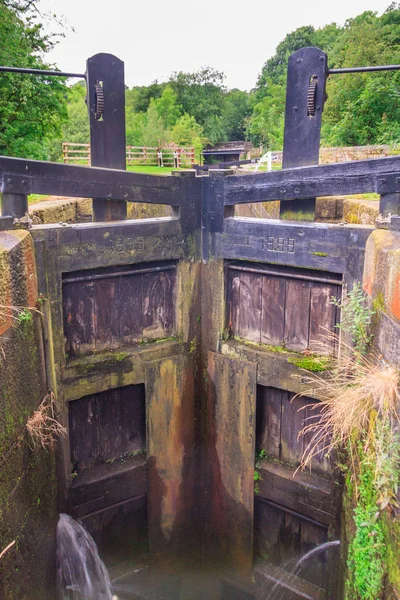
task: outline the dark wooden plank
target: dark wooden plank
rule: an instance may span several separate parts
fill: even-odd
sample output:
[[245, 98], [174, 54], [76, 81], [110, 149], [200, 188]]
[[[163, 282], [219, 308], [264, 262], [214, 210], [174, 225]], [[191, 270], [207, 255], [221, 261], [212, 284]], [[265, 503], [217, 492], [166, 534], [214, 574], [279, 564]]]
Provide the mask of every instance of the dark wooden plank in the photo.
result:
[[[282, 168], [301, 167], [318, 164], [319, 160], [321, 121], [326, 95], [327, 61], [327, 55], [317, 47], [299, 48], [290, 56], [288, 63], [286, 97], [284, 138]], [[315, 197], [310, 197], [298, 202], [290, 202], [281, 204], [280, 213], [282, 217], [287, 210], [296, 212], [301, 210], [310, 214], [315, 215]], [[312, 81], [315, 85], [314, 104], [314, 110], [309, 111], [309, 95], [307, 91]]]
[[65, 351], [70, 358], [93, 350], [95, 345], [95, 314], [94, 291], [93, 284], [90, 282], [63, 284], [63, 307], [65, 346]]
[[[327, 455], [328, 450], [324, 446], [323, 444], [319, 444], [316, 448], [316, 452], [317, 452], [311, 461], [311, 470], [316, 473], [322, 474], [331, 473], [331, 462]], [[320, 418], [321, 412], [318, 401], [317, 403], [310, 398], [304, 398], [306, 405], [306, 407], [304, 411], [305, 425], [310, 425], [317, 424]], [[304, 449], [306, 449], [310, 443], [312, 443], [313, 432], [307, 432], [303, 437], [303, 441]]]
[[261, 342], [270, 345], [282, 345], [284, 338], [285, 312], [285, 303], [286, 299], [285, 288], [285, 280], [281, 278], [270, 276], [263, 276], [262, 299], [262, 312], [261, 335]]
[[121, 425], [122, 429], [123, 455], [128, 455], [133, 453], [137, 453], [146, 448], [146, 429], [145, 406], [145, 401], [144, 386], [140, 385], [134, 386], [127, 386], [120, 389], [122, 413]]
[[122, 436], [122, 416], [120, 390], [116, 389], [101, 393], [97, 397], [99, 448], [99, 462], [105, 463], [122, 457], [123, 453]]
[[280, 535], [280, 543], [282, 547], [281, 553], [283, 562], [287, 567], [289, 565], [293, 568], [300, 556], [301, 550], [301, 521], [300, 516], [296, 516], [286, 511], [282, 511], [284, 515], [284, 525]]
[[89, 396], [76, 401], [69, 405], [69, 423], [70, 435], [71, 461], [74, 472], [80, 472], [86, 469], [90, 469], [98, 463], [99, 449], [98, 428], [97, 396]]
[[326, 594], [324, 590], [317, 587], [294, 575], [283, 568], [278, 567], [272, 564], [272, 562], [266, 561], [259, 564], [255, 565], [254, 572], [255, 581], [257, 588], [272, 593], [278, 600], [326, 600]]
[[[112, 54], [100, 53], [88, 58], [86, 65], [86, 83], [90, 130], [90, 158], [92, 166], [116, 168], [126, 170], [125, 102], [124, 63]], [[112, 201], [104, 199], [100, 195], [100, 198], [93, 198], [93, 221], [113, 221], [126, 219], [126, 202], [122, 198], [118, 201]], [[98, 105], [97, 98], [99, 91], [98, 86], [101, 86], [101, 92], [103, 96], [103, 115], [97, 113]]]
[[[257, 451], [264, 450], [270, 455], [276, 458], [280, 458], [281, 429], [282, 391], [276, 388], [268, 387], [258, 386], [257, 391], [257, 404], [256, 427], [257, 432], [256, 443]], [[285, 396], [288, 394], [283, 392]]]
[[95, 280], [93, 285], [95, 290], [95, 345], [97, 351], [116, 348], [119, 346], [119, 339], [118, 306], [119, 302], [118, 295], [118, 280], [115, 278], [111, 279]]
[[330, 335], [338, 331], [335, 329], [337, 308], [332, 304], [331, 300], [332, 296], [337, 297], [340, 288], [338, 286], [326, 284], [319, 284], [314, 282], [311, 284], [310, 297], [310, 320], [309, 343], [310, 349], [318, 353], [332, 353], [335, 346], [335, 341]]
[[228, 269], [228, 283], [227, 312], [228, 310], [227, 319], [228, 331], [234, 335], [238, 335], [239, 329], [240, 294], [240, 277], [238, 273]]
[[140, 273], [139, 275], [131, 275], [121, 276], [118, 281], [119, 289], [119, 337], [125, 342], [136, 342], [142, 339], [143, 335], [142, 293], [143, 281], [143, 277]]
[[336, 526], [336, 511], [334, 494], [335, 488], [334, 483], [311, 472], [297, 472], [294, 477], [295, 468], [281, 463], [264, 460], [257, 470], [263, 478], [258, 481], [259, 491], [258, 497], [263, 498], [275, 503], [284, 505], [285, 507], [327, 526]]
[[310, 224], [264, 219], [251, 219], [237, 217], [224, 219], [224, 234], [217, 235], [216, 246], [216, 255], [221, 258], [257, 261], [263, 263], [277, 264], [316, 269], [339, 274], [348, 273], [356, 280], [362, 278], [364, 253], [366, 241], [372, 230], [370, 226], [342, 226], [319, 223]]
[[268, 560], [277, 565], [281, 564], [283, 559], [282, 550], [281, 535], [284, 528], [284, 523], [285, 519], [283, 511], [272, 505], [255, 497], [254, 518], [255, 554], [259, 557]]
[[87, 514], [103, 509], [108, 506], [122, 502], [129, 498], [146, 494], [147, 490], [147, 467], [145, 457], [139, 459], [127, 459], [123, 463], [105, 464], [79, 474], [73, 481], [69, 493], [69, 505], [72, 516], [80, 518]]
[[260, 342], [261, 330], [261, 302], [262, 276], [251, 273], [247, 274], [243, 272], [240, 275], [240, 296], [239, 319], [239, 324], [238, 333], [239, 337], [255, 342]]
[[255, 434], [256, 400], [256, 365], [248, 362], [208, 352], [208, 388], [209, 444], [207, 451], [207, 460], [210, 465], [210, 527], [208, 532], [210, 552], [209, 558], [218, 564], [243, 575], [250, 575], [252, 569], [253, 537]]
[[304, 425], [305, 411], [301, 410], [307, 403], [304, 398], [296, 397], [288, 393], [282, 392], [282, 413], [281, 436], [281, 459], [285, 462], [289, 463], [294, 466], [298, 466], [301, 462], [304, 447], [303, 442], [303, 437], [297, 438]]
[[[315, 555], [306, 560], [304, 564], [299, 569], [298, 576], [322, 588], [326, 588], [326, 572], [329, 559], [329, 555], [326, 551]], [[327, 541], [327, 529], [305, 520], [301, 521], [301, 536], [300, 553], [302, 557], [308, 552]]]
[[163, 272], [145, 274], [143, 278], [143, 338], [158, 338], [167, 337], [172, 334], [174, 325], [174, 308], [173, 295], [175, 280], [175, 275], [173, 271], [167, 271]]
[[286, 286], [285, 315], [285, 322], [284, 343], [287, 348], [293, 350], [300, 351], [307, 350], [309, 343], [309, 327], [310, 305], [310, 283], [304, 281], [286, 279]]
[[[3, 192], [73, 197], [84, 197], [88, 198], [101, 197], [111, 200], [118, 200], [123, 199], [127, 201], [164, 204], [176, 206], [180, 206], [180, 179], [167, 176], [157, 176], [134, 173], [115, 169], [70, 165], [40, 161], [4, 157], [0, 157], [0, 174], [4, 181]], [[201, 188], [201, 179], [197, 182]]]

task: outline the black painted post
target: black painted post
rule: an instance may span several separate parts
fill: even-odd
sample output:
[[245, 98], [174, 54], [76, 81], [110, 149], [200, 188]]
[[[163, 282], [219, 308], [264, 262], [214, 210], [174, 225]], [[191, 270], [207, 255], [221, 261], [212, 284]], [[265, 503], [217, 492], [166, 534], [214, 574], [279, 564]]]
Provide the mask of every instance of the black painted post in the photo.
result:
[[[91, 162], [92, 166], [105, 167], [126, 170], [125, 106], [124, 63], [116, 57], [110, 54], [100, 53], [88, 59], [86, 68], [87, 86], [87, 99], [90, 123], [90, 142]], [[126, 219], [126, 201], [101, 199], [95, 198], [93, 202], [93, 221], [112, 221]]]
[[1, 196], [1, 210], [2, 216], [10, 216], [14, 218], [21, 218], [25, 216], [28, 212], [28, 200], [27, 195], [10, 193], [3, 193]]
[[[289, 168], [316, 165], [319, 161], [321, 118], [326, 97], [327, 55], [316, 47], [301, 48], [290, 56], [288, 64], [283, 155], [282, 169]], [[281, 202], [280, 209], [280, 214], [283, 219], [288, 212], [307, 213], [307, 220], [313, 220], [315, 213], [315, 197], [306, 199]]]

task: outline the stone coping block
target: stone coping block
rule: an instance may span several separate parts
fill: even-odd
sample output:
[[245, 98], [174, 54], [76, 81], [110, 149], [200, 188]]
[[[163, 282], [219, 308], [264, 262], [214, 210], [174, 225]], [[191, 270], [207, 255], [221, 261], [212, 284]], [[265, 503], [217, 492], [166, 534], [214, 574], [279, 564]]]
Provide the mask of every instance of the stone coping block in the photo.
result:
[[370, 236], [367, 241], [364, 268], [363, 284], [365, 290], [373, 300], [376, 300], [389, 317], [400, 323], [400, 233], [380, 229], [376, 229]]
[[0, 336], [12, 326], [16, 313], [13, 307], [20, 308], [31, 308], [35, 307], [38, 295], [33, 241], [28, 231], [22, 230], [0, 232]]

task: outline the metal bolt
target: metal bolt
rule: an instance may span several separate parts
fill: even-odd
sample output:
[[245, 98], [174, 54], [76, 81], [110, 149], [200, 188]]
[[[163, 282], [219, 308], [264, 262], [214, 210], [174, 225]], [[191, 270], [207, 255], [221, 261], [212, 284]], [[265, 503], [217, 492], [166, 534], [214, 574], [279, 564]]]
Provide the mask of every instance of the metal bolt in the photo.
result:
[[293, 107], [294, 112], [298, 111], [298, 107], [296, 106]]
[[27, 181], [26, 180], [22, 180], [22, 185], [25, 186], [27, 185]]
[[302, 62], [302, 59], [298, 58], [296, 62], [299, 64]]
[[11, 184], [12, 182], [12, 178], [8, 178], [7, 181], [7, 183]]
[[324, 62], [325, 59], [324, 56], [321, 55], [319, 58], [320, 61], [323, 62]]
[[281, 189], [280, 192], [281, 194], [285, 194], [286, 193], [286, 189]]
[[296, 195], [300, 193], [300, 192], [299, 188], [295, 188], [294, 190], [294, 194], [296, 194]]
[[381, 183], [384, 184], [386, 184], [387, 180], [385, 179], [381, 179]]
[[319, 111], [321, 110], [321, 106], [317, 106], [316, 110]]
[[397, 177], [396, 180], [396, 184], [400, 184], [400, 177]]

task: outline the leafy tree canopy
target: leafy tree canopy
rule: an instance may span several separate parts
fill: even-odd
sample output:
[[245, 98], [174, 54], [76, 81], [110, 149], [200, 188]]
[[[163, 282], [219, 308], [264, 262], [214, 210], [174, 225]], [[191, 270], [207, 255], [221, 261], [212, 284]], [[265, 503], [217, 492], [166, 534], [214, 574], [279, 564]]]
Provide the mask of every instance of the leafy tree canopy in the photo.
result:
[[[60, 136], [62, 122], [67, 115], [66, 108], [66, 89], [62, 80], [54, 77], [48, 78], [42, 76], [2, 73], [0, 77], [0, 154], [45, 159], [51, 155], [51, 140]], [[40, 17], [35, 2], [20, 0], [1, 0], [0, 5], [0, 64], [20, 67], [49, 69], [55, 66], [45, 63], [45, 57], [55, 42], [55, 36], [44, 34], [42, 25], [38, 22]]]

